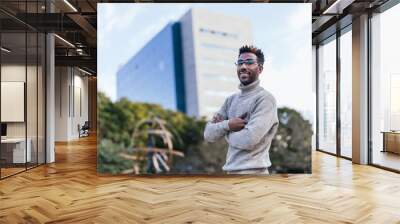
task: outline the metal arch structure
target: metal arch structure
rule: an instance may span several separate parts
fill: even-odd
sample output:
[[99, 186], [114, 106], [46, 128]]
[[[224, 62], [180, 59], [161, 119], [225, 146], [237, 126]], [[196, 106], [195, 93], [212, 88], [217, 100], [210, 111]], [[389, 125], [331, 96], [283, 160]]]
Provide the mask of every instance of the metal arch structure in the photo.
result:
[[[141, 134], [145, 134], [149, 138], [160, 138], [165, 146], [165, 148], [159, 148], [153, 145], [146, 147], [142, 147], [134, 146], [130, 151], [139, 155], [135, 155], [124, 153], [122, 153], [121, 156], [127, 159], [132, 160], [135, 162], [139, 162], [147, 159], [151, 169], [155, 170], [156, 173], [169, 172], [171, 169], [174, 156], [184, 157], [184, 153], [173, 148], [173, 136], [170, 131], [166, 127], [166, 121], [156, 117], [151, 118], [142, 120], [137, 123], [132, 134], [132, 136], [135, 146], [135, 141]], [[133, 163], [133, 168], [124, 172], [126, 173], [141, 174], [140, 167], [137, 163]], [[144, 157], [141, 153], [146, 153], [146, 157]]]

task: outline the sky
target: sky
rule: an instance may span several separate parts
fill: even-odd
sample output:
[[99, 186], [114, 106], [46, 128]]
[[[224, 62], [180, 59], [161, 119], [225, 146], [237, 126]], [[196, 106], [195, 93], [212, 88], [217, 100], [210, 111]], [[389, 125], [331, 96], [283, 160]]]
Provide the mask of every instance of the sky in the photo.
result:
[[311, 22], [311, 3], [303, 3], [275, 4], [269, 3], [226, 3], [220, 4], [210, 3], [98, 3], [98, 86], [99, 90], [106, 93], [112, 100], [116, 100], [116, 74], [119, 68], [123, 65], [150, 40], [170, 22], [179, 20], [191, 7], [199, 7], [229, 15], [236, 15], [249, 18], [252, 24], [254, 45], [262, 49], [265, 56], [264, 70], [260, 77], [261, 85], [275, 96], [279, 107], [286, 106], [300, 111], [311, 120], [315, 109], [315, 98], [312, 69]]

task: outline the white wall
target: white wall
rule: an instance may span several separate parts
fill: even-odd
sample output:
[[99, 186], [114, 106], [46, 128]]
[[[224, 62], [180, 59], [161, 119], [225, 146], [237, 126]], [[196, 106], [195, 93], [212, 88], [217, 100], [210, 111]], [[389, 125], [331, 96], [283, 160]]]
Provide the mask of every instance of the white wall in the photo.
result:
[[75, 68], [69, 67], [56, 67], [56, 75], [55, 108], [55, 120], [56, 125], [55, 138], [56, 141], [70, 141], [79, 138], [78, 128], [78, 124], [82, 126], [88, 119], [88, 78], [81, 72]]
[[[7, 64], [9, 65], [2, 65], [1, 68], [1, 81], [16, 81], [25, 82], [26, 69], [25, 65], [11, 64]], [[7, 136], [10, 137], [25, 137], [25, 122], [8, 122], [7, 125]], [[1, 110], [7, 110], [7, 108], [1, 108]], [[28, 70], [32, 69], [28, 66]]]
[[[30, 137], [29, 134], [34, 132], [36, 136], [36, 121], [37, 117], [36, 112], [37, 103], [36, 94], [36, 80], [31, 80], [31, 74], [36, 74], [36, 67], [27, 65], [29, 66], [14, 64], [6, 64], [1, 66], [1, 82], [22, 82], [26, 83], [25, 76], [28, 71], [28, 81], [29, 87], [35, 86], [32, 88], [27, 88], [27, 110], [28, 132], [28, 137]], [[7, 137], [25, 137], [25, 130], [26, 122], [7, 122]], [[0, 108], [3, 110], [8, 110], [8, 108]], [[8, 96], [2, 96], [3, 98]], [[24, 110], [24, 108], [21, 109]]]
[[[16, 62], [9, 64], [3, 64], [1, 67], [2, 82], [24, 82], [26, 86], [26, 107], [24, 98], [20, 108], [12, 108], [4, 106], [2, 101], [2, 114], [7, 113], [22, 113], [22, 121], [18, 122], [7, 122], [7, 137], [12, 138], [24, 138], [25, 134], [30, 141], [30, 144], [32, 160], [34, 163], [38, 157], [40, 163], [45, 163], [44, 159], [45, 141], [44, 137], [45, 133], [44, 126], [45, 128], [44, 103], [45, 98], [44, 79], [43, 81], [44, 76], [41, 66], [36, 67], [31, 65], [25, 66], [25, 64], [19, 64]], [[7, 93], [2, 88], [2, 99], [8, 98]], [[24, 94], [24, 90], [20, 90], [19, 94]], [[26, 121], [24, 116], [26, 111]], [[53, 161], [49, 160], [47, 161], [51, 162]]]
[[68, 134], [67, 128], [68, 128], [67, 124], [68, 110], [68, 99], [69, 101], [68, 92], [69, 79], [68, 74], [68, 67], [56, 67], [55, 70], [55, 127], [55, 141], [66, 141], [68, 138], [67, 132]]

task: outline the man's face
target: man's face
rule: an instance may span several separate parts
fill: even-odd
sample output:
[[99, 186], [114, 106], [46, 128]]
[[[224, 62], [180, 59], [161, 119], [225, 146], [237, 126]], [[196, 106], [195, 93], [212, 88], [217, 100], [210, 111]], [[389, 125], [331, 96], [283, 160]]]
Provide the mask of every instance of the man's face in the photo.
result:
[[257, 56], [253, 53], [243, 53], [239, 55], [237, 66], [237, 74], [240, 81], [243, 85], [247, 85], [254, 82], [256, 80], [257, 80], [259, 75], [262, 71], [263, 67], [257, 63]]

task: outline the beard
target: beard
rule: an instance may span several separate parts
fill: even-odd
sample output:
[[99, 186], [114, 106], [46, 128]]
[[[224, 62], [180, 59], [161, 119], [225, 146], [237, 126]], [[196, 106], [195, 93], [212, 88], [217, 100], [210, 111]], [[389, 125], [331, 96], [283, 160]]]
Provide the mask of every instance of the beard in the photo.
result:
[[245, 71], [247, 72], [242, 71], [238, 73], [238, 77], [240, 81], [243, 85], [247, 85], [250, 84], [256, 80], [257, 76], [256, 74], [251, 72], [252, 71]]

